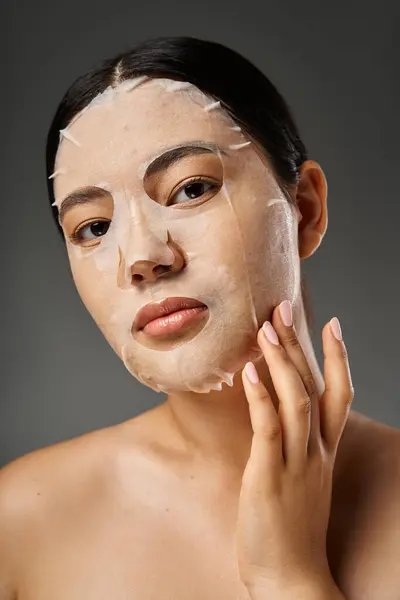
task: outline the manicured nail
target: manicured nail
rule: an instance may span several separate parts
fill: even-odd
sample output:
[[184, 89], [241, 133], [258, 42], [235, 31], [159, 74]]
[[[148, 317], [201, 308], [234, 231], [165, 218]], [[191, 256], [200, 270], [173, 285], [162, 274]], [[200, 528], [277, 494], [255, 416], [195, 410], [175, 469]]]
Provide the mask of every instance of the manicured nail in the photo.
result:
[[342, 336], [341, 327], [339, 321], [337, 317], [335, 317], [330, 320], [330, 325], [332, 332], [336, 339], [340, 341], [342, 340]]
[[283, 322], [287, 327], [291, 327], [293, 324], [292, 314], [292, 310], [290, 302], [288, 300], [284, 300], [279, 306], [280, 314]]
[[250, 381], [254, 384], [255, 384], [259, 383], [259, 379], [257, 371], [253, 363], [252, 362], [248, 362], [247, 364], [246, 362], [245, 369], [246, 375]]
[[265, 334], [267, 338], [271, 343], [275, 345], [279, 345], [279, 340], [275, 330], [272, 325], [269, 321], [266, 321], [263, 325], [262, 327]]

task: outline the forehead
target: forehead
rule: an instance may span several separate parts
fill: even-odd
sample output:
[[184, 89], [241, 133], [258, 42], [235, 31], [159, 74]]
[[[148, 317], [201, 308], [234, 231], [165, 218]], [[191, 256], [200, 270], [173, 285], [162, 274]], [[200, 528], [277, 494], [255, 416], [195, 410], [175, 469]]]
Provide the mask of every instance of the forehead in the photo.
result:
[[55, 166], [55, 170], [62, 169], [64, 174], [54, 180], [55, 198], [61, 198], [74, 189], [86, 185], [95, 185], [102, 181], [106, 181], [111, 185], [128, 185], [132, 178], [139, 177], [144, 164], [167, 148], [193, 140], [204, 140], [223, 146], [238, 142], [239, 133], [231, 128], [235, 124], [222, 109], [208, 110], [204, 108], [214, 102], [192, 86], [187, 90], [168, 91], [167, 80], [150, 80], [130, 91], [116, 90], [109, 98], [85, 111], [67, 128], [69, 138], [63, 137], [58, 149]]

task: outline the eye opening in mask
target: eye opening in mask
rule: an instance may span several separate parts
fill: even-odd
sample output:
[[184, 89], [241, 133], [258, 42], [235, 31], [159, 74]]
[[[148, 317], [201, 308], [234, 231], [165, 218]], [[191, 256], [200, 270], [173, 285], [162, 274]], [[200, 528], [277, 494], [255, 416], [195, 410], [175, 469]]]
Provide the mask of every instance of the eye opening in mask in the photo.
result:
[[[80, 245], [86, 247], [91, 247], [100, 243], [101, 239], [107, 232], [112, 221], [109, 219], [96, 218], [83, 223], [78, 227], [68, 236], [70, 240], [73, 244]], [[97, 237], [88, 240], [84, 240], [82, 232], [87, 228], [100, 224], [105, 224], [106, 228], [104, 232], [100, 235], [93, 234]]]
[[[190, 186], [195, 186], [199, 184], [207, 184], [212, 187], [203, 192], [195, 198], [192, 198], [179, 204], [173, 204], [169, 201], [167, 206], [172, 206], [176, 207], [178, 206], [183, 209], [189, 208], [200, 204], [210, 199], [221, 189], [222, 183], [213, 181], [209, 178], [201, 176], [193, 177], [185, 180], [182, 184], [178, 184], [177, 189], [172, 191], [170, 198], [176, 198], [178, 194]], [[207, 195], [207, 199], [203, 197]]]
[[[187, 143], [168, 150], [158, 156], [148, 165], [143, 178], [143, 186], [146, 193], [151, 199], [164, 206], [170, 206], [184, 208], [200, 203], [197, 199], [187, 200], [179, 204], [171, 204], [171, 200], [187, 186], [199, 183], [210, 184], [213, 188], [208, 190], [200, 196], [206, 195], [209, 200], [211, 191], [215, 196], [215, 189], [219, 190], [223, 183], [223, 166], [220, 154], [229, 155], [224, 149], [211, 142], [197, 141]], [[199, 200], [204, 202], [204, 197]]]

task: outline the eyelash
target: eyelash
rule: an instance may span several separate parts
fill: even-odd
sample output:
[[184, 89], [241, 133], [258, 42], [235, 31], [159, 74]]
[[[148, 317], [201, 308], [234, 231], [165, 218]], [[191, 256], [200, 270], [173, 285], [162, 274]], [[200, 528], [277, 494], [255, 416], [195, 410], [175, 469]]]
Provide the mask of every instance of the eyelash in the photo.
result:
[[[182, 185], [172, 194], [172, 198], [179, 194], [183, 190], [188, 186], [194, 183], [207, 183], [211, 185], [214, 189], [222, 186], [204, 177], [194, 177], [190, 179], [186, 179]], [[188, 205], [192, 205], [194, 203], [198, 202], [202, 195], [206, 194], [207, 192], [212, 190], [207, 190], [206, 192], [197, 198], [190, 200], [186, 201], [182, 204]], [[170, 207], [170, 204], [166, 205]]]
[[[94, 219], [96, 220], [89, 221], [83, 224], [79, 227], [69, 236], [72, 243], [79, 244], [82, 240], [81, 234], [84, 229], [94, 224], [101, 223], [110, 223], [111, 221], [107, 219]], [[202, 177], [195, 177], [184, 181], [184, 184], [179, 187], [172, 195], [172, 198], [176, 196], [183, 190], [188, 186], [194, 183], [207, 183], [213, 186], [214, 189], [220, 187], [217, 183], [211, 181], [206, 178]], [[199, 201], [199, 198], [207, 192], [202, 193], [198, 198], [196, 198], [186, 201], [181, 204], [187, 205], [191, 205]], [[104, 236], [98, 236], [100, 238]]]
[[[94, 224], [101, 223], [111, 223], [111, 221], [107, 219], [94, 219], [96, 220], [89, 221], [83, 224], [78, 228], [69, 236], [71, 241], [76, 244], [81, 242], [84, 241], [81, 235], [83, 230], [90, 226]], [[94, 241], [92, 240], [85, 240], [88, 241]], [[97, 237], [101, 237], [103, 236], [99, 236]], [[95, 239], [97, 238], [92, 238]]]

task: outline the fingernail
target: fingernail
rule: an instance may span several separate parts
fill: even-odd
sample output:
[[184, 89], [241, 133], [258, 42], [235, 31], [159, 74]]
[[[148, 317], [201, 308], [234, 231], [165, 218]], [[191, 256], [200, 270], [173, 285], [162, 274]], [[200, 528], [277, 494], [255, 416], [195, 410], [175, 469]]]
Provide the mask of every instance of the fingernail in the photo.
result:
[[266, 321], [263, 325], [262, 327], [265, 334], [267, 338], [271, 343], [275, 345], [279, 345], [279, 340], [275, 330], [272, 325], [269, 321]]
[[336, 339], [340, 341], [342, 340], [342, 336], [341, 327], [339, 321], [337, 317], [335, 317], [330, 320], [330, 324], [332, 332]]
[[259, 381], [259, 379], [257, 371], [253, 363], [252, 362], [248, 362], [247, 364], [246, 362], [245, 369], [246, 375], [250, 381], [254, 384], [257, 384]]
[[280, 314], [283, 322], [287, 327], [291, 327], [293, 324], [292, 314], [292, 310], [290, 302], [288, 300], [284, 300], [279, 306]]

